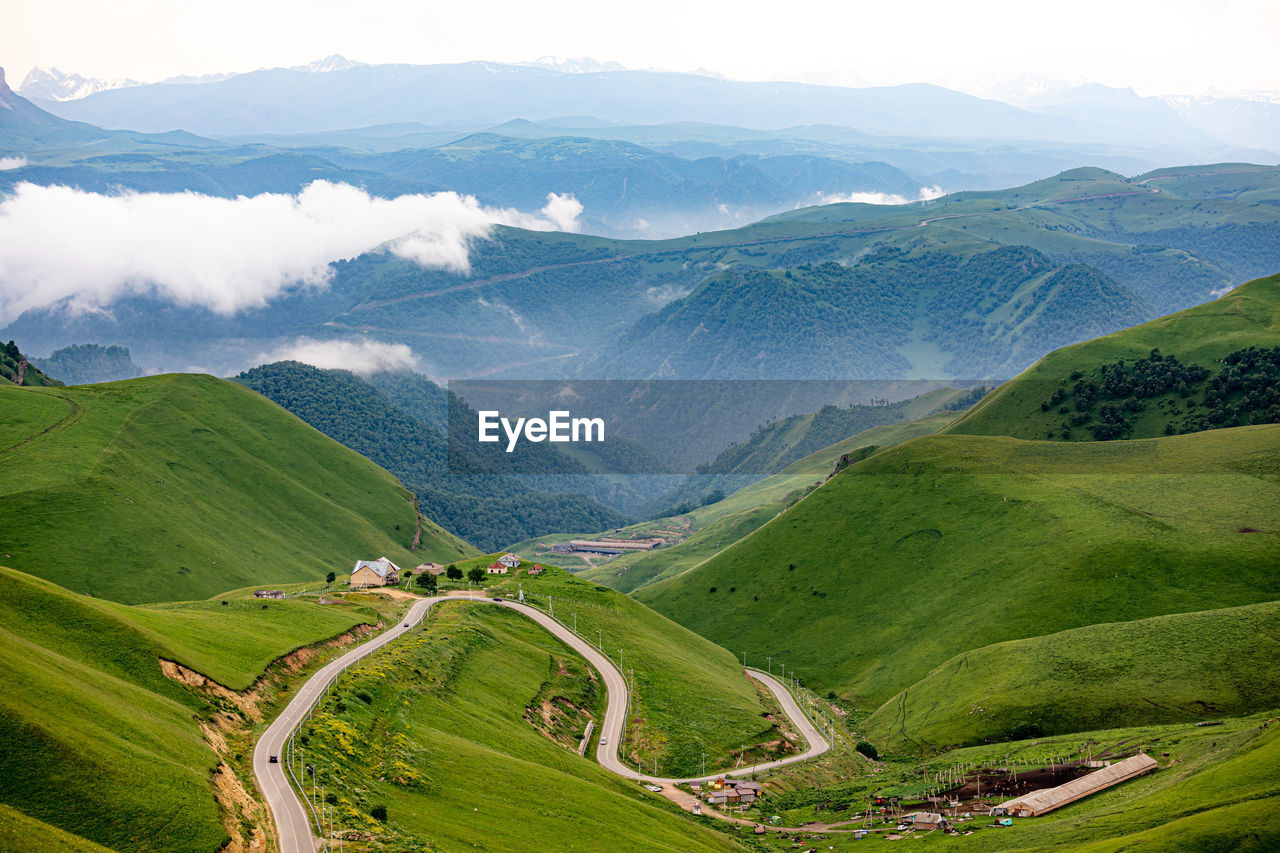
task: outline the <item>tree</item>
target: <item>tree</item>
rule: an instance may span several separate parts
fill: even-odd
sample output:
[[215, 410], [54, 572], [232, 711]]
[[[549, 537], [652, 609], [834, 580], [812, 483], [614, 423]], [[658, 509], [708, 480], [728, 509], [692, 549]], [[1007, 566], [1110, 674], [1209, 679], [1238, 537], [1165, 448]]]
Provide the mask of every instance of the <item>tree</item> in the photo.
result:
[[467, 573], [468, 579], [475, 583], [478, 583], [485, 579], [486, 571], [483, 567], [476, 566], [470, 569]]
[[876, 760], [878, 756], [878, 751], [874, 745], [866, 741], [859, 741], [854, 748], [860, 753], [871, 760]]
[[386, 805], [376, 805], [371, 809], [370, 814], [373, 818], [381, 822], [386, 822], [387, 818], [387, 810]]
[[427, 591], [433, 593], [437, 590], [437, 579], [431, 572], [424, 572], [416, 577], [416, 583], [418, 587]]
[[454, 564], [450, 564], [446, 569], [446, 578], [453, 580], [460, 580], [464, 577], [462, 570]]
[[331, 571], [326, 574], [326, 584], [333, 584], [336, 579], [336, 572]]

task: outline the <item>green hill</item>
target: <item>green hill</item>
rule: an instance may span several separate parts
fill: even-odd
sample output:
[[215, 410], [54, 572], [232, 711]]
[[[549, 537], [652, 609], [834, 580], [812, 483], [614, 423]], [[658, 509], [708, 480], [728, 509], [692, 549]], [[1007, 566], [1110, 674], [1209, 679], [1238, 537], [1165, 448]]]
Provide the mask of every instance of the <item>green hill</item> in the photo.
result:
[[1000, 437], [947, 435], [916, 439], [852, 465], [791, 509], [690, 572], [636, 591], [637, 598], [710, 639], [759, 661], [768, 655], [822, 690], [833, 689], [863, 707], [878, 705], [956, 654], [1002, 641], [1038, 636], [1087, 625], [1280, 599], [1276, 521], [1280, 516], [1280, 426], [1257, 426], [1138, 441], [1095, 443], [1043, 443]]
[[[563, 485], [553, 494], [531, 487], [525, 479], [509, 476], [466, 473], [470, 471], [514, 470], [507, 460], [482, 457], [491, 447], [461, 440], [450, 451], [446, 431], [450, 411], [458, 423], [473, 423], [474, 414], [464, 418], [463, 403], [422, 376], [383, 375], [380, 388], [344, 370], [323, 370], [296, 362], [280, 362], [252, 368], [234, 380], [262, 394], [329, 436], [387, 469], [418, 497], [420, 510], [445, 528], [484, 549], [497, 549], [508, 543], [552, 530], [613, 527], [628, 521], [624, 515], [585, 495], [564, 493]], [[549, 444], [529, 445], [529, 470], [550, 474], [586, 475], [587, 468]]]
[[1015, 740], [1128, 725], [1140, 725], [1216, 719], [1280, 707], [1280, 660], [1274, 651], [1280, 631], [1280, 603], [1273, 603], [1156, 617], [1140, 621], [1098, 624], [1049, 635], [987, 646], [957, 655], [881, 706], [865, 723], [866, 735], [883, 749], [907, 752], [944, 746]]
[[[18, 825], [36, 827], [41, 823], [120, 851], [218, 850], [227, 837], [210, 777], [220, 758], [203, 739], [198, 721], [226, 712], [162, 673], [160, 658], [179, 662], [237, 689], [249, 686], [269, 662], [295, 648], [326, 639], [378, 616], [370, 610], [346, 606], [322, 606], [302, 600], [273, 601], [265, 608], [255, 601], [195, 602], [149, 607], [125, 606], [69, 592], [51, 583], [8, 568], [0, 568], [0, 799], [2, 806], [24, 815]], [[17, 840], [0, 837], [3, 849], [44, 850], [42, 834]], [[96, 849], [79, 845], [55, 832], [51, 836], [71, 849]]]
[[384, 555], [405, 566], [475, 553], [464, 543], [422, 519], [421, 546], [411, 553], [419, 519], [411, 496], [392, 476], [244, 387], [203, 375], [168, 375], [93, 386], [41, 389], [0, 388], [0, 405], [7, 414], [0, 426], [0, 513], [6, 520], [3, 560], [14, 567], [51, 580], [71, 590], [129, 603], [204, 598], [229, 588], [320, 579], [329, 571], [345, 572], [354, 560]]
[[[1241, 423], [1271, 421], [1280, 416], [1280, 399], [1275, 394], [1276, 366], [1233, 376], [1223, 361], [1252, 347], [1266, 350], [1280, 346], [1280, 279], [1279, 275], [1249, 282], [1210, 302], [1127, 330], [1051, 352], [1012, 381], [1003, 385], [946, 431], [955, 433], [1077, 440], [1099, 437], [1145, 437]], [[1249, 375], [1257, 377], [1257, 406], [1245, 406], [1243, 419], [1236, 410], [1250, 389]]]
[[[625, 592], [631, 592], [646, 584], [677, 575], [701, 563], [759, 528], [831, 476], [842, 456], [866, 453], [872, 448], [883, 448], [938, 431], [955, 419], [955, 412], [942, 412], [918, 420], [872, 427], [797, 460], [775, 475], [735, 491], [723, 500], [695, 509], [685, 515], [693, 531], [687, 538], [674, 545], [655, 551], [626, 554], [583, 573], [585, 578]], [[660, 526], [661, 518], [649, 526]], [[521, 543], [528, 548], [535, 543]]]
[[[436, 607], [423, 630], [379, 652], [344, 675], [310, 721], [304, 738], [308, 756], [336, 806], [335, 826], [371, 834], [377, 850], [454, 850], [474, 847], [523, 853], [568, 850], [617, 851], [719, 851], [743, 849], [729, 837], [678, 814], [670, 804], [576, 753], [588, 714], [599, 722], [605, 693], [579, 657], [524, 616], [494, 607], [459, 603]], [[369, 815], [379, 804], [386, 809], [386, 820], [375, 820]], [[699, 708], [690, 696], [689, 711]]]

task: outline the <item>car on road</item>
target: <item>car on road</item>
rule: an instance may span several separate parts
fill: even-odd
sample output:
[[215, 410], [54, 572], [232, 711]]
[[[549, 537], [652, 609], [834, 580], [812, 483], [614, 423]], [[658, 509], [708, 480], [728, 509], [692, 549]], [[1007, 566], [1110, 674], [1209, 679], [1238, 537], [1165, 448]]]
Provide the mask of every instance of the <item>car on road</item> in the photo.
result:
[[495, 597], [494, 596], [493, 601], [500, 603], [504, 600], [500, 597]]
[[269, 763], [278, 763], [278, 755], [270, 755], [269, 758]]
[[645, 786], [650, 792], [658, 793], [664, 789], [658, 785], [650, 784]]
[[607, 737], [602, 737], [600, 738], [599, 745], [604, 747], [607, 743]]

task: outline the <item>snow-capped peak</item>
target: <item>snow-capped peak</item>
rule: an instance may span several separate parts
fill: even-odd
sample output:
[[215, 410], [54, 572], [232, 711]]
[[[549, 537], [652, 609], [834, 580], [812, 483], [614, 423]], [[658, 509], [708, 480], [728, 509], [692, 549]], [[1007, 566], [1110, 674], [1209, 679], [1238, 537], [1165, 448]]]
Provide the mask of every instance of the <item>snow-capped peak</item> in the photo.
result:
[[571, 74], [585, 74], [627, 70], [625, 66], [615, 61], [599, 61], [589, 57], [566, 57], [544, 56], [525, 64]]
[[25, 97], [41, 99], [49, 101], [66, 101], [77, 100], [102, 91], [141, 85], [137, 80], [125, 79], [105, 80], [87, 77], [74, 73], [65, 73], [56, 68], [46, 69], [38, 66], [31, 69], [18, 89], [18, 93]]

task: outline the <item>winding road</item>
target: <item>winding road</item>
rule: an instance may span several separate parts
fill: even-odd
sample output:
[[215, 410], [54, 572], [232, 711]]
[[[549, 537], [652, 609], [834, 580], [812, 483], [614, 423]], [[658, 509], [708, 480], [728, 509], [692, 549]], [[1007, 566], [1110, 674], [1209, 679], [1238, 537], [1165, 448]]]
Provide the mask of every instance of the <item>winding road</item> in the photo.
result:
[[[347, 668], [416, 627], [435, 604], [447, 601], [473, 601], [516, 610], [534, 621], [582, 655], [603, 678], [607, 691], [607, 707], [598, 734], [606, 739], [607, 748], [597, 749], [597, 760], [606, 769], [622, 777], [661, 786], [670, 799], [689, 809], [693, 799], [671, 788], [676, 784], [709, 780], [725, 775], [726, 771], [684, 779], [650, 776], [625, 766], [617, 753], [629, 700], [625, 679], [615, 664], [597, 648], [539, 609], [515, 602], [457, 596], [435, 596], [416, 601], [396, 625], [343, 654], [308, 678], [259, 740], [253, 754], [253, 771], [275, 821], [281, 853], [315, 853], [319, 841], [313, 834], [313, 818], [309, 807], [299, 798], [290, 784], [285, 757], [288, 736], [300, 725], [324, 690]], [[828, 740], [801, 710], [794, 696], [780, 681], [761, 671], [748, 670], [748, 674], [769, 689], [809, 746], [803, 753], [730, 771], [730, 775], [743, 775], [813, 758], [831, 749]], [[277, 764], [270, 761], [272, 755], [281, 757]]]

